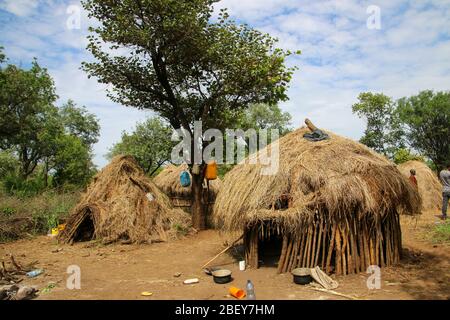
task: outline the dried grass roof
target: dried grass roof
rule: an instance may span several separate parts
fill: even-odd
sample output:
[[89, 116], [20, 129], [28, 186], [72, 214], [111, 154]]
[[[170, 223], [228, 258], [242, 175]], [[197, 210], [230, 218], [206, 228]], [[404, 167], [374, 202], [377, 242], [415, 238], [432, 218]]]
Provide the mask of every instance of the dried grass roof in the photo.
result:
[[419, 193], [421, 197], [422, 201], [422, 209], [428, 211], [440, 211], [442, 204], [442, 185], [439, 180], [437, 176], [424, 162], [418, 161], [409, 161], [398, 165], [399, 171], [406, 177], [410, 177], [410, 170], [412, 169], [416, 170], [416, 177], [418, 184]]
[[[173, 209], [169, 198], [157, 188], [155, 184], [147, 177], [134, 159], [129, 156], [117, 156], [104, 168], [96, 175], [70, 216], [65, 229], [59, 237], [62, 241], [71, 243], [81, 236], [80, 232], [84, 232], [83, 220], [92, 219], [94, 228], [94, 239], [101, 239], [105, 242], [111, 242], [119, 240], [134, 242], [146, 242], [166, 240], [173, 236], [175, 232], [172, 227], [176, 224], [188, 228], [190, 221], [190, 217], [180, 209]], [[152, 202], [148, 197], [149, 193], [155, 198]]]
[[[227, 231], [239, 230], [258, 221], [270, 219], [278, 225], [293, 232], [301, 229], [301, 224], [311, 222], [315, 213], [326, 215], [329, 221], [335, 221], [350, 215], [358, 215], [358, 219], [368, 214], [377, 219], [394, 210], [404, 214], [418, 214], [420, 210], [420, 199], [418, 193], [401, 174], [396, 167], [385, 158], [359, 143], [328, 132], [330, 139], [318, 142], [310, 142], [303, 138], [304, 133], [311, 132], [306, 128], [300, 128], [279, 139], [279, 171], [273, 175], [262, 175], [262, 164], [248, 164], [248, 158], [233, 168], [224, 178], [222, 187], [214, 205], [214, 216], [215, 224]], [[283, 210], [271, 209], [277, 201], [284, 196], [293, 198], [290, 208]], [[263, 149], [250, 157], [254, 159], [267, 150]]]
[[[188, 165], [184, 164], [177, 166], [170, 164], [159, 173], [154, 179], [153, 177], [153, 182], [165, 193], [170, 196], [189, 197], [190, 199], [192, 192], [191, 186], [187, 187], [182, 187], [180, 181], [180, 176], [181, 172], [185, 171], [189, 171]], [[214, 180], [210, 180], [210, 195], [214, 198], [217, 194], [220, 188], [222, 183], [219, 177]]]

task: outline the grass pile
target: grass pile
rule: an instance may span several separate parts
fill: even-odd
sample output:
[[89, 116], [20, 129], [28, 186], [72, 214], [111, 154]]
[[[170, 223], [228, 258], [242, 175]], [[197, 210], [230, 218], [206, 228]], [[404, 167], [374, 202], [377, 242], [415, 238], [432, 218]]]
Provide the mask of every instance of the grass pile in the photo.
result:
[[168, 240], [177, 237], [181, 230], [189, 230], [190, 222], [190, 217], [181, 210], [173, 208], [169, 199], [144, 173], [135, 160], [129, 156], [116, 156], [111, 162], [96, 175], [70, 216], [65, 229], [59, 236], [60, 240], [67, 243], [96, 239], [106, 243], [118, 241], [133, 243], [148, 243]]
[[409, 161], [398, 165], [399, 171], [406, 177], [410, 177], [410, 170], [413, 169], [416, 171], [416, 178], [418, 182], [418, 186], [419, 192], [422, 202], [422, 210], [427, 211], [440, 212], [442, 205], [442, 185], [439, 180], [436, 173], [431, 170], [424, 162], [418, 161]]

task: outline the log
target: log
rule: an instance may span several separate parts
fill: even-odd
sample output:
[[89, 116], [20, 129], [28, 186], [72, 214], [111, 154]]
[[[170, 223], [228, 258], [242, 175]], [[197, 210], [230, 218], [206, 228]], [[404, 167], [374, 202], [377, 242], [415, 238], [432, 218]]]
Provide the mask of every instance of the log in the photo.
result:
[[314, 131], [318, 129], [309, 119], [305, 119], [305, 123], [309, 129], [309, 130]]

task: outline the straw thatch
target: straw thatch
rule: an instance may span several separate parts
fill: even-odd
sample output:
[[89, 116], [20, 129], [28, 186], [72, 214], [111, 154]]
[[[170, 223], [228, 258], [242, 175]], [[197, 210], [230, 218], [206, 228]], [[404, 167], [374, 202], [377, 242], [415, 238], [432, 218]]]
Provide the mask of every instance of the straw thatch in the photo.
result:
[[439, 180], [437, 176], [424, 162], [418, 161], [409, 161], [398, 165], [399, 171], [406, 177], [410, 177], [410, 170], [413, 169], [416, 171], [416, 178], [418, 182], [418, 187], [420, 196], [422, 200], [422, 209], [425, 211], [437, 211], [441, 210], [442, 204], [442, 185]]
[[[189, 213], [192, 213], [192, 186], [186, 187], [182, 187], [180, 181], [180, 174], [184, 171], [190, 172], [186, 163], [179, 166], [169, 165], [156, 176], [153, 181], [171, 200], [172, 204], [175, 208], [179, 208]], [[204, 195], [203, 202], [204, 203], [207, 217], [207, 225], [213, 227], [214, 225], [211, 218], [211, 215], [217, 194], [218, 193], [222, 183], [218, 176], [217, 179], [209, 181], [209, 193], [207, 190], [206, 180], [204, 180], [203, 186], [204, 190], [203, 197]]]
[[[180, 174], [184, 171], [189, 171], [188, 165], [184, 164], [177, 166], [169, 164], [153, 179], [153, 182], [164, 192], [170, 197], [191, 198], [192, 192], [192, 186], [186, 187], [181, 186], [180, 181]], [[210, 200], [214, 200], [221, 186], [222, 181], [218, 178], [210, 181], [209, 180]]]
[[156, 187], [144, 173], [135, 160], [129, 156], [117, 156], [111, 162], [96, 175], [70, 216], [64, 231], [58, 236], [61, 241], [71, 243], [75, 241], [96, 239], [100, 239], [104, 242], [122, 241], [142, 243], [142, 242], [165, 241], [177, 235], [174, 228], [188, 228], [190, 221], [190, 217], [180, 209], [173, 209], [168, 197]]
[[[329, 271], [334, 268], [335, 273], [358, 272], [371, 263], [383, 265], [399, 261], [401, 241], [398, 213], [414, 215], [420, 212], [420, 198], [415, 190], [392, 163], [363, 145], [327, 132], [331, 139], [317, 142], [309, 142], [302, 136], [310, 131], [306, 128], [301, 128], [279, 139], [279, 170], [272, 175], [263, 175], [263, 164], [249, 164], [251, 160], [259, 159], [271, 146], [256, 153], [231, 170], [225, 177], [214, 207], [214, 219], [217, 226], [227, 231], [244, 230], [247, 257], [250, 265], [258, 266], [257, 240], [274, 234], [283, 235], [283, 248], [278, 266], [280, 273], [294, 267], [313, 267], [320, 264]], [[369, 248], [364, 248], [366, 241]]]

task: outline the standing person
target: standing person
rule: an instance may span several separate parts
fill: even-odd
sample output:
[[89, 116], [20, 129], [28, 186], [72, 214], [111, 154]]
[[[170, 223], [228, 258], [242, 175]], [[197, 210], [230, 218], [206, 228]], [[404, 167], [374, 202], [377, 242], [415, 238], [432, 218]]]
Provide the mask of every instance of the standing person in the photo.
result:
[[416, 173], [415, 169], [411, 169], [410, 171], [410, 175], [409, 179], [412, 184], [413, 184], [417, 191], [418, 189], [418, 183], [416, 177]]
[[445, 171], [445, 169], [440, 172], [440, 178], [443, 185], [443, 196], [442, 215], [439, 217], [444, 220], [447, 218], [447, 210], [448, 202], [450, 198], [450, 162], [449, 162]]

